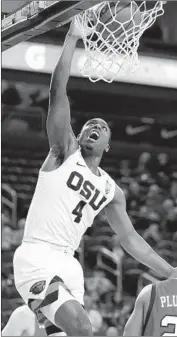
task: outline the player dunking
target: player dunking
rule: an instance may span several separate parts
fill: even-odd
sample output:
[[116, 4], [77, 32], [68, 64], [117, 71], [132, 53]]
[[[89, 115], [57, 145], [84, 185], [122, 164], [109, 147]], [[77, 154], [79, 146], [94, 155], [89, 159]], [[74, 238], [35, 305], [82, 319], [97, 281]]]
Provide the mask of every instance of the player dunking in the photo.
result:
[[14, 257], [14, 270], [16, 287], [23, 299], [38, 316], [39, 321], [45, 317], [54, 325], [62, 329], [67, 335], [78, 336], [92, 336], [91, 324], [83, 307], [84, 283], [82, 268], [79, 263], [73, 256], [86, 229], [91, 226], [96, 215], [104, 208], [110, 225], [117, 234], [123, 248], [137, 260], [158, 272], [166, 278], [173, 274], [174, 269], [151, 249], [151, 248], [134, 229], [126, 211], [125, 199], [122, 191], [109, 176], [99, 166], [103, 153], [109, 150], [111, 133], [110, 128], [104, 120], [96, 118], [88, 121], [83, 127], [77, 140], [73, 133], [70, 122], [70, 108], [66, 90], [73, 56], [77, 41], [80, 37], [79, 31], [73, 23], [66, 37], [62, 53], [51, 79], [49, 109], [47, 121], [47, 131], [49, 140], [50, 150], [46, 159], [40, 170], [37, 184], [27, 217], [26, 222], [23, 243], [17, 250]]
[[127, 323], [124, 332], [124, 336], [177, 336], [177, 278], [172, 278], [165, 281], [159, 282], [156, 284], [146, 286], [140, 293], [136, 301], [134, 310]]

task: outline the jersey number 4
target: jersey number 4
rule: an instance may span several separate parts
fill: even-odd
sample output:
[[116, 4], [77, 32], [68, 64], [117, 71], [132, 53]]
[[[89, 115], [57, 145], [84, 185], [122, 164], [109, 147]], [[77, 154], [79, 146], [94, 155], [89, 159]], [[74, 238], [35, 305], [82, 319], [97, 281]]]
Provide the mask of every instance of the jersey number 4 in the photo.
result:
[[77, 217], [73, 220], [77, 223], [80, 223], [81, 219], [83, 214], [82, 213], [83, 209], [86, 204], [86, 202], [82, 201], [80, 201], [72, 212], [72, 214], [76, 216]]
[[174, 330], [173, 333], [165, 333], [161, 335], [164, 336], [177, 336], [177, 316], [166, 316], [162, 319], [161, 323], [161, 327], [167, 327], [168, 329], [168, 325], [169, 326], [173, 327]]

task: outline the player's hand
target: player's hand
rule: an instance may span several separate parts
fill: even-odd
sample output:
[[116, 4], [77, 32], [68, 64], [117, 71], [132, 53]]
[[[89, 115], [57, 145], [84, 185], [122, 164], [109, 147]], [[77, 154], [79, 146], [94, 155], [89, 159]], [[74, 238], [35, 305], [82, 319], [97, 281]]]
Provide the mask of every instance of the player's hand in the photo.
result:
[[70, 26], [69, 33], [70, 34], [73, 36], [78, 37], [76, 38], [81, 38], [82, 36], [81, 37], [81, 32], [75, 22], [75, 19], [72, 20], [74, 21], [72, 21]]
[[[78, 25], [76, 23], [76, 19], [74, 18], [70, 26], [70, 28], [69, 33], [73, 36], [77, 37], [77, 38], [81, 39], [82, 37], [81, 29], [79, 29]], [[94, 29], [92, 29], [87, 26], [85, 26], [84, 29], [85, 33], [86, 31], [87, 36], [91, 34], [93, 30]]]

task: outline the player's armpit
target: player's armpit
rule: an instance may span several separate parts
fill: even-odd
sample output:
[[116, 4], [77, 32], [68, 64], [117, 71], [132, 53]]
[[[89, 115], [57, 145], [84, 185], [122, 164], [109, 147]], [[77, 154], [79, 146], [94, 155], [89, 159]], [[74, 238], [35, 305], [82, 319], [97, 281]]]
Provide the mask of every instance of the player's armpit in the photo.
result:
[[71, 128], [69, 136], [68, 146], [65, 150], [64, 147], [59, 143], [57, 143], [52, 146], [41, 168], [41, 171], [48, 172], [52, 171], [59, 167], [64, 161], [78, 149], [78, 144], [73, 137], [73, 132]]

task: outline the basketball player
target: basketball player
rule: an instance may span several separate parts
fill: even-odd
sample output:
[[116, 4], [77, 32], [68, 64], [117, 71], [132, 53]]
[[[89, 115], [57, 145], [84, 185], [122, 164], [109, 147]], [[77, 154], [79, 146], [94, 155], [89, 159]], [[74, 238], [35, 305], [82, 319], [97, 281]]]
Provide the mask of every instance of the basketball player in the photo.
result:
[[124, 332], [124, 336], [177, 336], [177, 278], [172, 278], [165, 281], [159, 282], [156, 284], [146, 286], [140, 293], [136, 301], [134, 310], [127, 323]]
[[[7, 323], [2, 332], [2, 336], [34, 336], [38, 337], [43, 336], [47, 336], [46, 331], [47, 329], [47, 332], [50, 328], [50, 325], [45, 329], [41, 327], [42, 328], [40, 328], [35, 314], [31, 311], [27, 305], [23, 305], [20, 307], [15, 309], [11, 315]], [[67, 336], [63, 332], [59, 333], [58, 331], [56, 334], [53, 330], [54, 333], [49, 335], [56, 336]]]
[[77, 42], [80, 37], [79, 31], [73, 21], [73, 23], [66, 37], [62, 53], [52, 76], [50, 91], [50, 98], [47, 122], [47, 131], [50, 148], [49, 153], [40, 170], [37, 184], [27, 217], [22, 245], [18, 248], [14, 256], [14, 271], [16, 287], [23, 299], [38, 316], [39, 322], [44, 315], [51, 323], [60, 328], [69, 336], [92, 336], [92, 328], [86, 312], [83, 307], [84, 284], [83, 271], [80, 264], [73, 256], [86, 229], [91, 226], [95, 217], [101, 210], [105, 209], [109, 223], [118, 236], [123, 248], [137, 260], [160, 273], [167, 278], [174, 272], [174, 268], [154, 252], [151, 248], [134, 229], [126, 211], [125, 199], [122, 191], [115, 183], [106, 172], [102, 170], [99, 166], [103, 153], [109, 151], [111, 134], [110, 128], [104, 120], [97, 118], [88, 121], [83, 127], [77, 140], [72, 130], [70, 122], [70, 108], [66, 90], [69, 77], [72, 59]]

